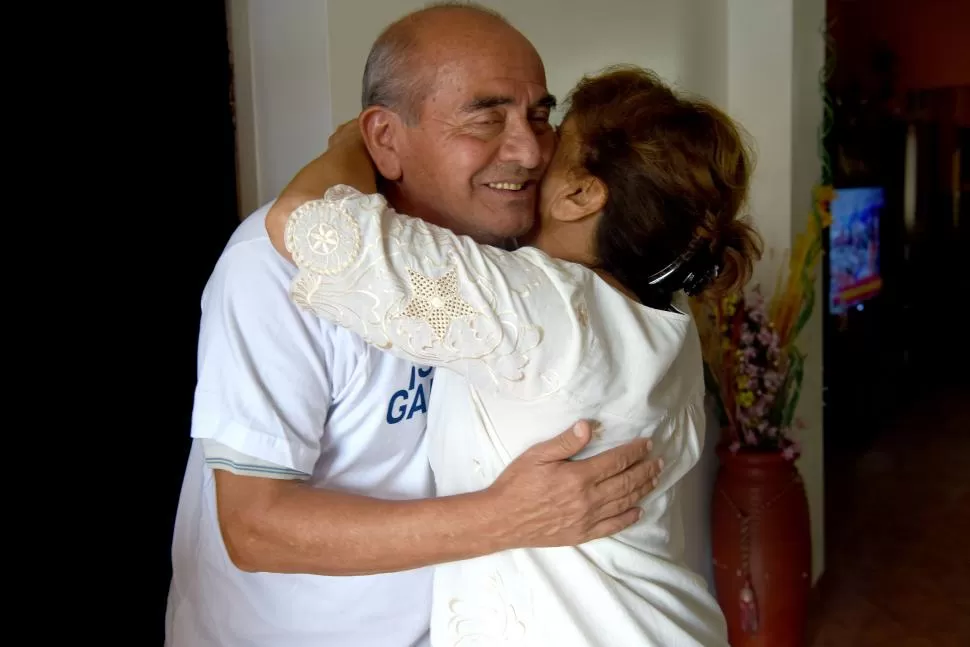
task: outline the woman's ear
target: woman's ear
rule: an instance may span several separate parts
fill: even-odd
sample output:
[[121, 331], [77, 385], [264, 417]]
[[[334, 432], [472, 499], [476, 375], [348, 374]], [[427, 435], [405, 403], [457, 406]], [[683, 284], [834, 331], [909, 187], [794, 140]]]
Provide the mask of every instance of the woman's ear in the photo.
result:
[[358, 118], [360, 130], [369, 153], [380, 175], [391, 182], [401, 179], [402, 167], [398, 150], [400, 131], [403, 126], [399, 116], [392, 111], [380, 106], [371, 106], [363, 111]]
[[599, 214], [605, 206], [608, 196], [608, 190], [605, 184], [598, 178], [589, 174], [585, 174], [573, 180], [565, 198], [568, 207], [557, 211], [557, 219], [564, 221], [577, 221]]

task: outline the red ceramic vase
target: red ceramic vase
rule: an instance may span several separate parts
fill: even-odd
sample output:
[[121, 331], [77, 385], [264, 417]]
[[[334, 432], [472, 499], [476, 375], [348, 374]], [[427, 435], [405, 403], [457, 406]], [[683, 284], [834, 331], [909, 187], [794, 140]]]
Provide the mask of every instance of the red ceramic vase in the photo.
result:
[[712, 552], [717, 599], [727, 619], [730, 644], [734, 647], [801, 647], [805, 644], [808, 600], [811, 586], [811, 541], [809, 511], [805, 489], [796, 466], [779, 452], [730, 452], [725, 445], [717, 449], [720, 464], [712, 500]]

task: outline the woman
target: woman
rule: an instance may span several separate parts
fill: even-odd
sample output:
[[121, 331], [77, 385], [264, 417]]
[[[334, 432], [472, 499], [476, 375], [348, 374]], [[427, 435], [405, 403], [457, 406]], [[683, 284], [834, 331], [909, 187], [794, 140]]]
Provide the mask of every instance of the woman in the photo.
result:
[[307, 202], [291, 213], [275, 206], [266, 221], [270, 237], [299, 267], [292, 298], [302, 307], [360, 334], [365, 340], [403, 358], [438, 367], [428, 421], [429, 452], [439, 496], [487, 488], [516, 455], [580, 418], [598, 422], [597, 436], [585, 451], [595, 453], [637, 437], [650, 436], [666, 467], [643, 504], [641, 521], [616, 535], [575, 547], [514, 550], [437, 567], [431, 626], [432, 645], [665, 646], [727, 646], [724, 618], [701, 578], [683, 566], [678, 484], [701, 454], [705, 426], [703, 369], [698, 336], [687, 307], [677, 304], [679, 293], [716, 295], [741, 288], [760, 252], [757, 236], [738, 216], [746, 195], [750, 167], [739, 132], [725, 115], [705, 102], [679, 98], [652, 75], [636, 68], [619, 68], [582, 81], [572, 93], [557, 151], [541, 184], [539, 221], [526, 246], [513, 252], [490, 247], [394, 211], [376, 191], [371, 163], [358, 133], [351, 127], [331, 139], [345, 163], [305, 178], [331, 178], [321, 186], [298, 176], [277, 203]]

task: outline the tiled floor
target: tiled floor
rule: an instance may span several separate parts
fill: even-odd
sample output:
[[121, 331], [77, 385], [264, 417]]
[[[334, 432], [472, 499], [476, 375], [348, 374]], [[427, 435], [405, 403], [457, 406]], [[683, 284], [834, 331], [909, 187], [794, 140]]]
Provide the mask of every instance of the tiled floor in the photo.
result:
[[827, 523], [831, 524], [826, 560], [826, 572], [820, 583], [820, 601], [810, 643], [812, 647], [963, 647], [970, 645], [970, 389], [951, 388], [926, 397], [894, 422], [872, 447], [827, 479]]

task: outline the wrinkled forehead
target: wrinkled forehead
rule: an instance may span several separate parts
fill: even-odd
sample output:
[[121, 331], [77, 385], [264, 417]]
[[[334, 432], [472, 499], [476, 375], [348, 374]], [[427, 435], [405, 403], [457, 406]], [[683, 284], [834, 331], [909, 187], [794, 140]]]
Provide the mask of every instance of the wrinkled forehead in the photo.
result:
[[432, 70], [424, 108], [439, 113], [456, 113], [494, 105], [512, 105], [526, 108], [536, 105], [546, 105], [552, 99], [547, 89], [544, 68], [538, 54], [530, 47], [521, 46], [501, 47], [485, 47], [478, 50], [469, 47], [451, 48], [434, 52], [428, 61]]

